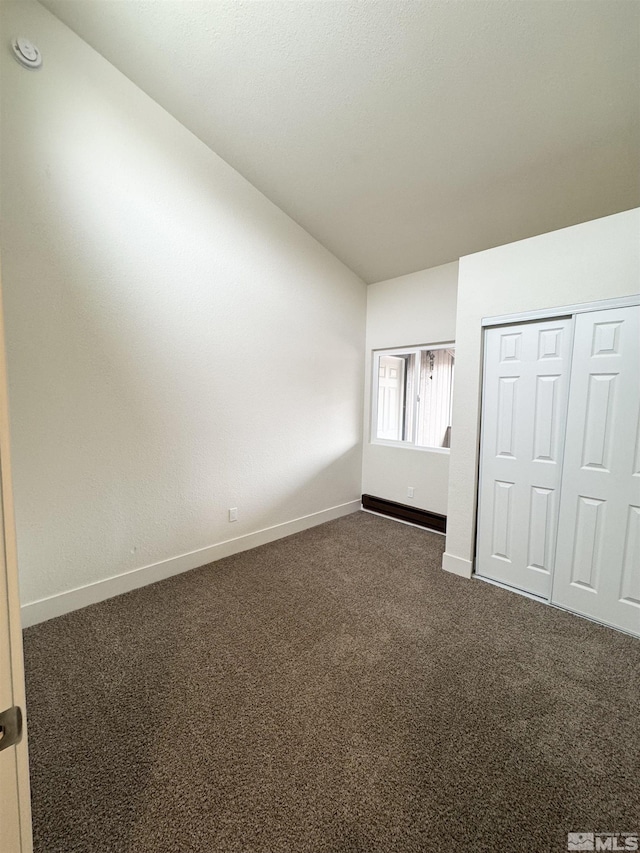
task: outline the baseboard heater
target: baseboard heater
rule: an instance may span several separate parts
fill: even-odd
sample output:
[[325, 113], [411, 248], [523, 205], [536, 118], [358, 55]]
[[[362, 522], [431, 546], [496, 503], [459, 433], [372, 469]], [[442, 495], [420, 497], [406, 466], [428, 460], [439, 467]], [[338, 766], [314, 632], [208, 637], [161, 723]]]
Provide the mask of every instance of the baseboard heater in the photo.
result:
[[447, 517], [433, 512], [413, 507], [370, 495], [362, 494], [362, 505], [364, 509], [379, 513], [404, 521], [431, 529], [441, 533], [446, 533]]

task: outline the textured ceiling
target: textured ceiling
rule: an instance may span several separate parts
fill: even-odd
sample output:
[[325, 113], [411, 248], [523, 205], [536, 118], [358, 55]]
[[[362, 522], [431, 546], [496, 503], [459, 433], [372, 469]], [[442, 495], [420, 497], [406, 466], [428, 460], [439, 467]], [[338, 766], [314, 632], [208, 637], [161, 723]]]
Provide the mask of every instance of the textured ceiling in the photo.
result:
[[640, 148], [640, 3], [623, 0], [550, 0], [403, 0], [328, 1], [259, 0], [40, 0], [48, 8], [369, 283], [443, 263], [469, 253], [633, 207], [640, 203], [638, 167]]

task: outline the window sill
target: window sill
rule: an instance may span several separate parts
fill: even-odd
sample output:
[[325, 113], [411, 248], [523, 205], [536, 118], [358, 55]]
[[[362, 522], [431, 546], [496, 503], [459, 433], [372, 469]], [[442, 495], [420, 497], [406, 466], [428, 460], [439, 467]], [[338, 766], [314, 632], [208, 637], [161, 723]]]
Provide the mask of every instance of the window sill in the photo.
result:
[[407, 442], [400, 442], [376, 439], [370, 441], [370, 446], [380, 446], [424, 452], [443, 454], [450, 455], [450, 448], [428, 447], [414, 445]]

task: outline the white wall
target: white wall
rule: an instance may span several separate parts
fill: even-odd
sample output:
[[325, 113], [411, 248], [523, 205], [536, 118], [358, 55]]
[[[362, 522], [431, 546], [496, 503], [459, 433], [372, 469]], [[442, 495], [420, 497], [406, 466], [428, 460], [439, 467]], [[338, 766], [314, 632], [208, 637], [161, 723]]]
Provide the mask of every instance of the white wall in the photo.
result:
[[[365, 441], [363, 451], [363, 493], [414, 506], [442, 514], [447, 514], [449, 453], [444, 452], [371, 444], [371, 397], [372, 351], [376, 349], [449, 342], [454, 341], [456, 336], [455, 320], [458, 266], [456, 262], [370, 285], [367, 290], [367, 311], [365, 417]], [[407, 497], [407, 486], [413, 486], [415, 490], [413, 500]], [[452, 432], [457, 430], [454, 420]]]
[[[92, 592], [67, 599], [73, 607], [261, 541], [247, 534], [284, 523], [270, 538], [357, 507], [360, 496], [365, 285], [282, 212], [39, 4], [2, 2], [2, 258], [22, 600], [27, 603], [98, 582]], [[45, 58], [40, 72], [25, 70], [9, 55], [8, 38], [19, 33], [33, 39]], [[160, 569], [100, 588], [100, 581], [167, 560]], [[67, 609], [61, 602], [41, 607], [30, 621]], [[333, 507], [338, 509], [292, 526], [285, 523]], [[244, 535], [247, 539], [218, 551], [210, 546]], [[229, 524], [227, 509], [238, 506], [240, 522]]]
[[450, 461], [449, 506], [446, 551], [443, 562], [445, 568], [467, 576], [471, 574], [474, 549], [476, 492], [479, 434], [479, 408], [481, 384], [481, 318], [568, 305], [636, 294], [640, 289], [640, 208], [578, 225], [462, 258], [460, 262], [458, 289], [456, 371], [454, 392], [452, 441]]

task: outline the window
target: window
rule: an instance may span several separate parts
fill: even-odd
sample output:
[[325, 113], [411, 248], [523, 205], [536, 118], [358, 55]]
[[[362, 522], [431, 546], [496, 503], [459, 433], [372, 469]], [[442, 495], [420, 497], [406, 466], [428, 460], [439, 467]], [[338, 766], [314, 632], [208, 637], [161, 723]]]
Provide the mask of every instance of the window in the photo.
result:
[[409, 446], [429, 448], [448, 448], [450, 444], [452, 399], [455, 356], [454, 344], [412, 347], [395, 350], [374, 351], [373, 404], [372, 441], [383, 443], [391, 442]]

